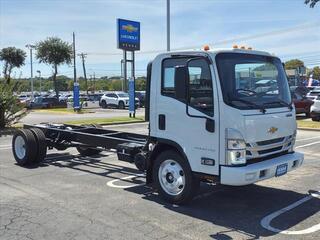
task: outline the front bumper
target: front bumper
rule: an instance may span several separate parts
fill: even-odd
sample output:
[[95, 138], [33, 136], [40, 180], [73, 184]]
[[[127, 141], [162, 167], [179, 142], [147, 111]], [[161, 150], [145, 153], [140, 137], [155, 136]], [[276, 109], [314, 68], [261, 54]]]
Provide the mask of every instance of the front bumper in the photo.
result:
[[236, 186], [240, 186], [247, 185], [263, 180], [270, 178], [275, 177], [277, 166], [287, 163], [288, 164], [287, 168], [287, 172], [291, 171], [301, 166], [304, 159], [304, 155], [300, 153], [291, 153], [285, 155], [268, 160], [256, 163], [241, 167], [237, 167], [221, 166], [221, 176], [220, 180], [221, 184]]

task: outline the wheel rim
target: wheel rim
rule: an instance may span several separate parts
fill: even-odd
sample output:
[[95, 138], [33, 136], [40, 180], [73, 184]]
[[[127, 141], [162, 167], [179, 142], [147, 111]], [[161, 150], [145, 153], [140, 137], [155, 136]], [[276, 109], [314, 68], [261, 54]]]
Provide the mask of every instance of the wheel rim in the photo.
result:
[[173, 160], [169, 159], [161, 163], [158, 174], [160, 184], [162, 188], [167, 194], [175, 196], [180, 194], [184, 189], [185, 185], [185, 175], [183, 170], [179, 163]]
[[19, 159], [23, 159], [25, 157], [26, 151], [26, 146], [24, 138], [21, 136], [17, 136], [15, 140], [14, 147], [16, 155]]

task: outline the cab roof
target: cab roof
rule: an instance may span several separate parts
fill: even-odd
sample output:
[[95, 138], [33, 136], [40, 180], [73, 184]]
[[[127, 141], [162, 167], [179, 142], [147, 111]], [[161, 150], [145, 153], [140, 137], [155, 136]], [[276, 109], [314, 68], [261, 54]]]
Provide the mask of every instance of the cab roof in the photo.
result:
[[187, 55], [198, 55], [209, 54], [214, 56], [218, 54], [219, 53], [233, 53], [250, 54], [267, 56], [271, 56], [275, 57], [276, 56], [265, 51], [253, 50], [246, 49], [232, 48], [213, 48], [211, 49], [206, 51], [202, 49], [192, 49], [177, 51], [173, 51], [160, 54], [160, 56], [163, 55], [167, 56], [170, 55], [182, 55], [186, 54]]

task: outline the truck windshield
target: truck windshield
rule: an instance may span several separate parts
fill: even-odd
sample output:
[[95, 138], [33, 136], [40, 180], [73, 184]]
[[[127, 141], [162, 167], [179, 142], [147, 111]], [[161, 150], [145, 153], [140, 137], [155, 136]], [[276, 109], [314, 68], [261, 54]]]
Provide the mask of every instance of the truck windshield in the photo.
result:
[[278, 58], [275, 57], [249, 54], [231, 53], [221, 53], [216, 56], [217, 66], [221, 84], [224, 102], [229, 105], [241, 109], [258, 109], [282, 107], [287, 106], [287, 107], [291, 106], [291, 98], [287, 78], [281, 62]]

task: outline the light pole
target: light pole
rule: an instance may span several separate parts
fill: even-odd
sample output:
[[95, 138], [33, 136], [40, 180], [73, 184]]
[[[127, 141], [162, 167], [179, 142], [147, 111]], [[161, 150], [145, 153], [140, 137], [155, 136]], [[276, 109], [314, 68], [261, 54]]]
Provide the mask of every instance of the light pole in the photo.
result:
[[42, 88], [41, 83], [41, 71], [39, 70], [37, 70], [38, 75], [39, 74], [40, 88], [39, 87], [40, 95], [41, 95]]
[[27, 44], [26, 47], [29, 48], [30, 52], [30, 56], [31, 70], [31, 90], [32, 98], [31, 100], [35, 99], [34, 98], [34, 93], [33, 78], [33, 61], [32, 54], [32, 50], [35, 49], [35, 45], [29, 44]]
[[167, 0], [167, 51], [170, 51], [170, 0]]

